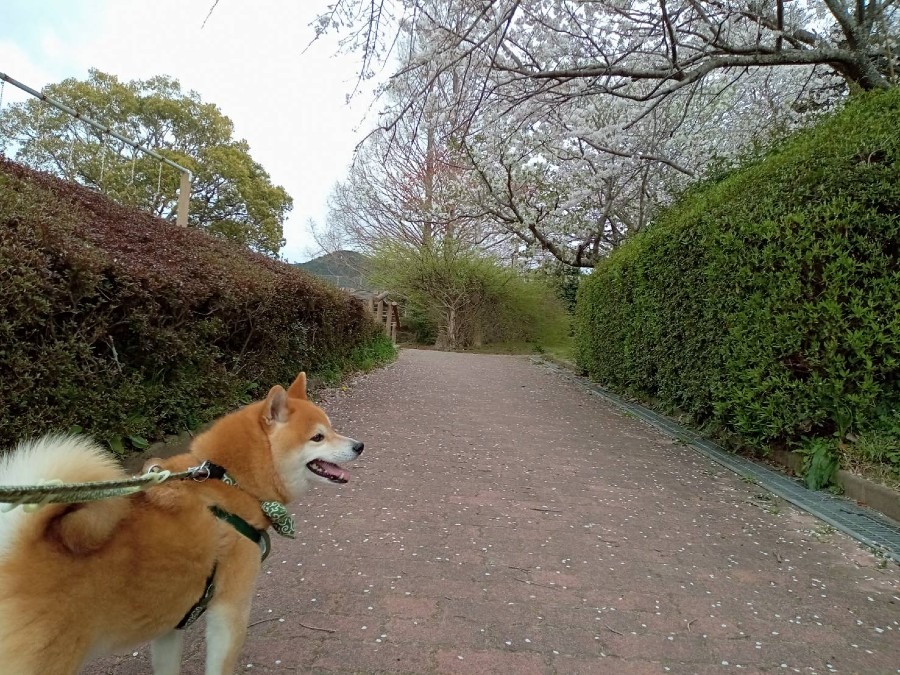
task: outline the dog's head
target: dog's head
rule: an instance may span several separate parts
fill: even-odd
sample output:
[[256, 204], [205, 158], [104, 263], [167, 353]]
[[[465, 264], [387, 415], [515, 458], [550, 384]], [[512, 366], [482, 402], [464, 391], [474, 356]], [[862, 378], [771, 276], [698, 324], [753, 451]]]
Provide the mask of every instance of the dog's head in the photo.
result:
[[350, 474], [339, 465], [354, 460], [363, 452], [363, 443], [336, 433], [324, 411], [307, 399], [307, 383], [305, 373], [300, 373], [288, 390], [278, 385], [272, 387], [263, 403], [261, 422], [270, 441], [275, 469], [293, 501], [312, 483], [347, 483]]

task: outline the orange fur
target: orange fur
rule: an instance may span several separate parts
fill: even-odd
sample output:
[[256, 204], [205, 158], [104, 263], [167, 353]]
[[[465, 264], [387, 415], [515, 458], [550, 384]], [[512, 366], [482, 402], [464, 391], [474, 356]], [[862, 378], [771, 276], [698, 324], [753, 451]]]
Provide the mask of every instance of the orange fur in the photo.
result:
[[[215, 562], [217, 590], [209, 609], [226, 625], [229, 644], [215, 647], [222, 654], [217, 672], [232, 673], [242, 642], [260, 559], [258, 546], [212, 515], [208, 506], [216, 505], [263, 529], [270, 525], [259, 507], [262, 500], [292, 501], [310, 481], [325, 481], [304, 467], [311, 458], [350, 462], [361, 450], [361, 444], [334, 433], [324, 412], [305, 399], [305, 374], [300, 374], [288, 393], [276, 385], [265, 399], [225, 416], [193, 441], [190, 452], [159, 463], [166, 469], [180, 471], [208, 459], [224, 467], [239, 483], [237, 488], [216, 480], [170, 482], [137, 495], [81, 505], [52, 505], [21, 518], [4, 550], [0, 540], [0, 671], [20, 675], [73, 674], [89, 659], [169, 634], [200, 596]], [[121, 477], [122, 473], [99, 460], [68, 471], [63, 480], [75, 482]], [[314, 443], [310, 440], [321, 432], [327, 440]]]

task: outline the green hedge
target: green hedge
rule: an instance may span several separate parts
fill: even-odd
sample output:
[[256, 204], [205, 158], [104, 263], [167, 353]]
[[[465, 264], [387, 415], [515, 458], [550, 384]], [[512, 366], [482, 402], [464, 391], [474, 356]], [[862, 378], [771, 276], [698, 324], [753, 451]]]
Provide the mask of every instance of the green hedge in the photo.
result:
[[121, 450], [124, 438], [136, 444], [195, 426], [264, 393], [273, 383], [289, 383], [300, 369], [331, 372], [363, 354], [379, 333], [361, 303], [296, 269], [195, 230], [185, 229], [118, 205], [89, 190], [0, 159], [0, 447], [7, 447], [22, 437], [79, 427]]
[[576, 323], [577, 360], [594, 378], [617, 390], [653, 400], [666, 410], [688, 413], [696, 423], [735, 434], [757, 447], [826, 437], [843, 441], [847, 435], [896, 418], [900, 401], [900, 89], [853, 99], [842, 112], [784, 143], [766, 157], [692, 189], [667, 210], [650, 229], [635, 236], [596, 268], [580, 289]]

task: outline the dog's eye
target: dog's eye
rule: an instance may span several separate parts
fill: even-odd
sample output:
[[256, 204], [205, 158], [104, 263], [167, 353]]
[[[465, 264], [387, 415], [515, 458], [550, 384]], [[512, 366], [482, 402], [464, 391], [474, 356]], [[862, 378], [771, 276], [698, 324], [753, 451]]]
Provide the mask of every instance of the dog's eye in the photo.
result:
[[324, 440], [324, 435], [320, 433], [319, 433], [315, 435], [310, 439], [312, 442], [320, 442]]

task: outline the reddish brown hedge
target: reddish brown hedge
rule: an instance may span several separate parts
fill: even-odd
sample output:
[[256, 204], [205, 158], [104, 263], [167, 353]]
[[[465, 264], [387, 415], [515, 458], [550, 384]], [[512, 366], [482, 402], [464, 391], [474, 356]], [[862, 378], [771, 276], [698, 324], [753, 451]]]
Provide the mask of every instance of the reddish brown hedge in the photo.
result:
[[196, 230], [185, 229], [117, 204], [91, 190], [34, 171], [0, 158], [0, 421], [0, 445], [7, 446], [21, 437], [78, 426], [108, 441], [136, 435], [151, 438], [190, 427], [263, 393], [272, 383], [288, 383], [298, 370], [333, 370], [355, 348], [371, 340], [377, 331], [359, 302], [292, 267]]

